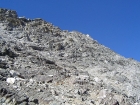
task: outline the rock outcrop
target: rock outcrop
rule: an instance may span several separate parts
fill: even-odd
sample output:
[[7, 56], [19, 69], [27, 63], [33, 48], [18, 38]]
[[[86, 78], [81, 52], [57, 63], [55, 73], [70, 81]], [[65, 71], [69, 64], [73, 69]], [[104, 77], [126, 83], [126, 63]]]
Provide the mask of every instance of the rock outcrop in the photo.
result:
[[14, 11], [6, 9], [0, 9], [0, 105], [140, 105], [140, 63], [132, 59], [127, 59], [118, 54], [114, 52], [108, 48], [100, 44], [89, 36], [75, 31], [69, 32], [65, 30], [62, 30], [50, 23], [38, 18], [36, 19], [27, 19], [24, 17], [18, 17], [17, 13]]

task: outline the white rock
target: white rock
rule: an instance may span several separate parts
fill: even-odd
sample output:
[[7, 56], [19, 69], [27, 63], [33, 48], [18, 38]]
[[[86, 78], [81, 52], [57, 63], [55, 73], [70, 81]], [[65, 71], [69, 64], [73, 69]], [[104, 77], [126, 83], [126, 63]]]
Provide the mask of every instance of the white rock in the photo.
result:
[[14, 78], [18, 81], [23, 81], [24, 79], [18, 77]]
[[98, 97], [98, 98], [102, 98], [101, 99], [106, 97], [107, 93], [107, 89], [104, 89], [100, 91]]
[[49, 77], [53, 77], [53, 75], [48, 75]]
[[139, 105], [139, 103], [134, 103], [134, 105]]
[[98, 84], [101, 80], [97, 77], [94, 78], [95, 82], [98, 82]]
[[66, 103], [64, 104], [66, 105], [70, 105], [72, 104]]
[[7, 78], [6, 82], [10, 84], [14, 84], [15, 82], [15, 78]]
[[91, 35], [87, 34], [85, 35], [88, 37]]
[[18, 87], [14, 85], [13, 88], [17, 89]]
[[22, 17], [17, 17], [21, 19], [25, 18], [25, 16], [24, 16]]

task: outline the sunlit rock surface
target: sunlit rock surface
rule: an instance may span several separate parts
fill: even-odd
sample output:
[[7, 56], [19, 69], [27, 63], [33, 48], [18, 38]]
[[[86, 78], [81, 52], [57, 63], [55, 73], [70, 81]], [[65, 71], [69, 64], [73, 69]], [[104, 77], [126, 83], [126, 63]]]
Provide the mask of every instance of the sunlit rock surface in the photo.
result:
[[140, 63], [132, 59], [127, 59], [118, 54], [117, 54], [108, 48], [100, 44], [89, 36], [75, 31], [69, 32], [65, 30], [62, 30], [54, 25], [39, 18], [35, 19], [27, 19], [24, 17], [18, 17], [16, 11], [5, 9], [0, 9], [0, 105], [140, 105]]

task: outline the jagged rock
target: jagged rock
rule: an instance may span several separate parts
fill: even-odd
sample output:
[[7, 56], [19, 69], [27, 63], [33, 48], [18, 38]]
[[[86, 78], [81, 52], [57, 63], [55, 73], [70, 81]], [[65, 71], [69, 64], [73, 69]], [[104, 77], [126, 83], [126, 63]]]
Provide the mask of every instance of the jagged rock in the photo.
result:
[[11, 76], [10, 75], [10, 73], [6, 70], [2, 69], [1, 71], [0, 69], [0, 80], [2, 81], [6, 81], [7, 77]]
[[6, 9], [0, 8], [0, 16], [4, 16], [9, 17], [17, 18], [17, 14], [16, 11]]
[[3, 51], [0, 52], [0, 56], [4, 56], [8, 55], [9, 57], [13, 58], [18, 56], [15, 52], [10, 49], [4, 48]]
[[17, 13], [14, 11], [6, 9], [0, 9], [0, 75], [0, 105], [6, 104], [13, 105], [140, 105], [140, 76], [139, 78], [140, 71], [140, 63], [132, 59], [127, 59], [117, 54], [108, 48], [100, 44], [89, 36], [75, 31], [70, 32], [66, 30], [62, 30], [54, 25], [39, 18], [33, 19], [27, 19], [24, 17], [18, 17]]
[[0, 68], [6, 69], [7, 67], [8, 69], [8, 66], [6, 62], [1, 60], [0, 61]]
[[8, 71], [10, 72], [10, 73], [13, 77], [21, 75], [20, 74], [20, 73], [13, 70]]

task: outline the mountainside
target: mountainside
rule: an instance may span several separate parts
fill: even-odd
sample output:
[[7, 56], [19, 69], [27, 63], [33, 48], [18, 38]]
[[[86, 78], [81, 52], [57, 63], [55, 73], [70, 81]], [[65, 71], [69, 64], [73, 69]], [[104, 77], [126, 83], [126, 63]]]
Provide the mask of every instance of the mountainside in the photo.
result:
[[18, 17], [16, 11], [1, 8], [0, 11], [0, 105], [140, 105], [140, 63], [132, 59], [127, 59], [118, 54], [117, 54], [108, 48], [100, 44], [89, 36], [75, 31], [69, 32], [65, 30], [62, 30], [54, 25], [39, 18], [33, 19], [27, 19], [24, 17]]

